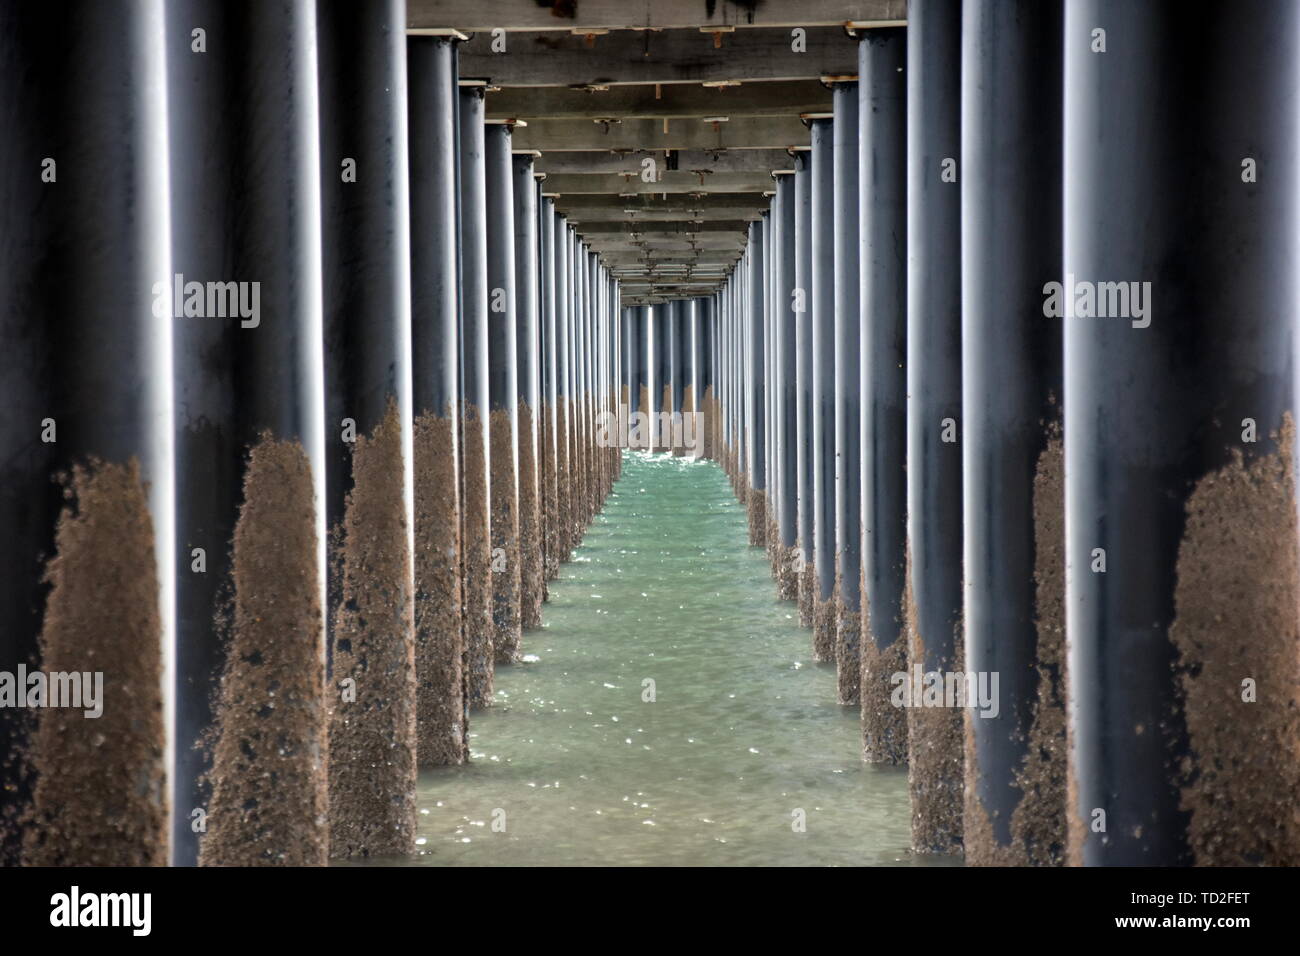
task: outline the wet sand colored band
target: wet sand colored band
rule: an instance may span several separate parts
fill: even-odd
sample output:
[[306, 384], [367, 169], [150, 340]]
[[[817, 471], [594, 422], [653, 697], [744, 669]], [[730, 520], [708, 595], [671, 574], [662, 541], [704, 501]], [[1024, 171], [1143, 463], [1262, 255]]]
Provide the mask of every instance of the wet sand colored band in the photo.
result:
[[456, 445], [453, 418], [424, 413], [416, 420], [414, 440], [415, 468], [415, 589], [414, 615], [418, 760], [420, 768], [460, 764], [468, 755], [463, 659], [464, 655], [459, 502], [456, 468]]
[[566, 403], [563, 399], [557, 413], [558, 437], [559, 448], [556, 478], [556, 500], [554, 509], [556, 514], [556, 566], [571, 560], [573, 543], [572, 538], [572, 521], [571, 516], [573, 496], [572, 477], [572, 461], [570, 451], [569, 424], [565, 407]]
[[557, 428], [554, 407], [549, 402], [543, 404], [541, 416], [543, 441], [541, 451], [542, 459], [543, 499], [539, 514], [542, 526], [544, 558], [543, 576], [546, 583], [558, 577], [560, 563], [559, 546], [559, 497], [557, 473], [557, 460], [553, 448], [549, 443]]
[[[1010, 843], [997, 838], [992, 815], [976, 796], [974, 742], [968, 730], [965, 757], [967, 767], [965, 851], [969, 865], [1060, 865], [1066, 861], [1066, 689], [1064, 611], [1064, 453], [1058, 425], [1052, 425], [1048, 445], [1040, 456], [1034, 482], [1036, 681], [1024, 756], [1015, 771], [1014, 786], [1022, 794], [1009, 820]], [[968, 709], [968, 724], [981, 719], [976, 710]]]
[[412, 596], [406, 586], [410, 569], [403, 491], [402, 429], [396, 403], [391, 401], [388, 413], [372, 436], [358, 438], [351, 465], [355, 485], [348, 496], [340, 548], [333, 561], [341, 570], [339, 602], [333, 610], [329, 748], [330, 857], [343, 858], [409, 853], [414, 849], [416, 823], [416, 691]]
[[493, 410], [490, 416], [492, 474], [491, 478], [492, 502], [491, 530], [492, 534], [492, 555], [493, 649], [496, 663], [510, 663], [517, 657], [520, 640], [521, 561], [519, 516], [515, 465], [513, 416], [505, 411]]
[[299, 443], [264, 437], [251, 451], [244, 482], [244, 500], [237, 522], [233, 545], [234, 605], [230, 650], [220, 689], [211, 780], [212, 795], [199, 857], [201, 865], [323, 865], [328, 853], [327, 743], [324, 664], [319, 651], [324, 615], [317, 586], [317, 540], [313, 482], [308, 457]]
[[490, 529], [487, 431], [477, 408], [467, 403], [462, 406], [463, 461], [462, 546], [465, 660], [469, 707], [475, 709], [490, 705], [493, 697], [494, 667], [493, 579]]
[[906, 641], [900, 637], [882, 648], [874, 638], [871, 616], [873, 610], [867, 598], [866, 585], [863, 580], [860, 649], [861, 671], [859, 692], [860, 712], [863, 734], [863, 757], [867, 762], [900, 765], [906, 763], [908, 758], [907, 710], [895, 705], [893, 698], [895, 686], [891, 676], [905, 670], [907, 662]]
[[841, 586], [837, 580], [836, 593], [836, 633], [835, 656], [837, 671], [837, 695], [839, 704], [847, 706], [857, 706], [859, 702], [859, 690], [861, 675], [860, 642], [861, 634], [861, 612], [850, 609], [841, 596]]
[[546, 595], [546, 579], [543, 517], [539, 500], [539, 485], [545, 485], [545, 475], [540, 475], [540, 482], [528, 480], [527, 476], [539, 475], [537, 449], [534, 444], [534, 416], [531, 408], [521, 400], [517, 410], [519, 426], [519, 469], [521, 477], [520, 496], [521, 625], [525, 628], [541, 627], [542, 606]]
[[[814, 621], [814, 605], [817, 588], [817, 581], [815, 569], [812, 562], [807, 560], [806, 553], [802, 545], [798, 545], [795, 550], [797, 557], [803, 560], [803, 570], [798, 575], [798, 588], [799, 620], [800, 626], [812, 629]], [[798, 561], [792, 561], [792, 566], [798, 568]]]
[[135, 461], [123, 466], [95, 463], [74, 469], [64, 488], [68, 502], [56, 530], [56, 552], [45, 571], [51, 588], [39, 643], [43, 672], [103, 672], [99, 716], [87, 719], [84, 709], [51, 706], [40, 709], [31, 743], [30, 765], [36, 776], [28, 830], [24, 833], [23, 862], [33, 866], [154, 866], [166, 864], [168, 799], [165, 790], [163, 705], [161, 695], [162, 658], [158, 579], [151, 519], [139, 466]]
[[839, 599], [833, 588], [831, 595], [827, 598], [815, 593], [813, 601], [813, 660], [819, 662], [835, 662], [837, 658], [837, 628]]
[[766, 495], [763, 490], [750, 488], [748, 492], [747, 499], [747, 514], [749, 533], [749, 545], [759, 547], [766, 547], [767, 537], [767, 514]]
[[1181, 792], [1181, 807], [1190, 814], [1189, 839], [1197, 866], [1290, 866], [1300, 861], [1300, 823], [1293, 803], [1300, 786], [1300, 634], [1295, 610], [1300, 604], [1294, 465], [1294, 423], [1288, 412], [1274, 454], [1246, 463], [1238, 451], [1231, 463], [1199, 481], [1187, 502], [1187, 522], [1177, 562], [1176, 612], [1169, 636], [1178, 652], [1177, 675], [1183, 693], [1191, 757]]
[[[964, 697], [958, 702], [939, 697], [933, 706], [910, 706], [907, 711], [909, 789], [912, 800], [912, 848], [916, 853], [939, 854], [961, 853], [963, 847], [965, 712], [975, 704]], [[954, 626], [954, 658], [937, 660], [937, 667], [930, 664], [925, 639], [918, 626], [919, 615], [915, 599], [911, 552], [908, 548], [904, 613], [908, 651], [907, 675], [913, 675], [919, 667], [922, 675], [937, 674], [941, 683], [949, 672], [960, 675], [964, 669], [961, 625], [959, 620]]]

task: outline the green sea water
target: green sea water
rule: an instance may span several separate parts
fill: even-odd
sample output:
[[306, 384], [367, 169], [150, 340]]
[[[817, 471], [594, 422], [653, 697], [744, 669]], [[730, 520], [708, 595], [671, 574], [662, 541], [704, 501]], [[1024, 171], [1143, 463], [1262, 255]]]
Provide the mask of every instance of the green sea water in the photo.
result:
[[811, 661], [811, 632], [798, 626], [796, 605], [778, 600], [764, 550], [747, 546], [746, 517], [717, 465], [629, 451], [612, 495], [550, 590], [542, 629], [525, 632], [522, 663], [497, 669], [495, 706], [471, 717], [472, 763], [420, 774], [418, 855], [386, 863], [425, 865], [904, 865], [957, 863], [956, 859], [918, 858], [908, 851], [910, 812], [905, 769], [863, 765], [857, 709], [837, 706], [834, 667]]

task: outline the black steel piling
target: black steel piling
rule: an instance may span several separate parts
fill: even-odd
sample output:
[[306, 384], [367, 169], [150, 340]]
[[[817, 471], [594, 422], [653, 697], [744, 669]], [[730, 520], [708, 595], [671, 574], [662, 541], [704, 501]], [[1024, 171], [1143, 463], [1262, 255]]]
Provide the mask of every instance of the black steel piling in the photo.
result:
[[525, 151], [512, 157], [513, 204], [517, 337], [517, 420], [520, 575], [520, 618], [522, 627], [531, 629], [541, 626], [541, 611], [545, 593], [542, 521], [540, 506], [542, 483], [539, 440], [540, 428], [539, 298], [538, 189], [534, 169], [534, 154]]
[[23, 666], [49, 675], [75, 672], [100, 686], [95, 707], [45, 706], [35, 714], [10, 699], [0, 710], [0, 863], [119, 866], [165, 865], [170, 857], [174, 606], [173, 447], [171, 355], [172, 272], [168, 245], [167, 128], [164, 10], [158, 1], [118, 7], [85, 1], [59, 5], [8, 4], [0, 15], [0, 79], [6, 91], [5, 147], [0, 153], [0, 178], [6, 197], [0, 221], [6, 252], [0, 260], [0, 391], [6, 403], [0, 429], [5, 445], [0, 472], [0, 517], [5, 535], [0, 581], [0, 667], [16, 686]]
[[966, 668], [998, 690], [989, 707], [967, 709], [965, 849], [970, 864], [1060, 864], [1065, 851], [1064, 580], [1061, 336], [1061, 320], [1044, 316], [1042, 287], [1061, 270], [1061, 3], [971, 1], [962, 8], [962, 306]]
[[[830, 118], [818, 118], [811, 121], [811, 285], [809, 298], [811, 335], [811, 389], [809, 414], [811, 419], [812, 555], [816, 584], [813, 602], [813, 654], [816, 661], [833, 662], [836, 658], [836, 572], [837, 556], [835, 490], [835, 244], [836, 196], [834, 188], [833, 124]], [[850, 215], [852, 210], [841, 210], [839, 215]]]
[[462, 81], [459, 91], [459, 129], [458, 176], [460, 192], [460, 288], [462, 503], [462, 549], [465, 653], [469, 707], [481, 708], [492, 703], [494, 674], [494, 605], [492, 567], [489, 409], [490, 405], [489, 340], [491, 290], [488, 281], [488, 252], [486, 210], [486, 171], [483, 86]]
[[[908, 199], [907, 348], [907, 488], [909, 576], [904, 608], [908, 641], [908, 670], [942, 676], [964, 672], [962, 618], [961, 275], [952, 265], [961, 261], [961, 211], [957, 164], [961, 146], [960, 79], [961, 7], [939, 0], [913, 0], [909, 10], [907, 104]], [[964, 710], [958, 706], [908, 708], [909, 784], [912, 797], [912, 848], [919, 853], [957, 853], [962, 847]]]
[[460, 446], [460, 375], [457, 166], [457, 50], [453, 39], [413, 36], [407, 40], [410, 157], [412, 366], [414, 422], [414, 615], [418, 762], [421, 767], [461, 764], [468, 756], [464, 599], [462, 568], [462, 452]]
[[907, 644], [903, 629], [906, 552], [906, 237], [907, 226], [905, 30], [891, 28], [868, 33], [859, 44], [859, 216], [862, 246], [860, 255], [861, 365], [862, 530], [862, 635], [860, 696], [866, 760], [897, 765], [908, 759], [907, 716], [894, 702], [895, 675], [906, 670]]
[[518, 339], [516, 300], [514, 196], [510, 124], [488, 124], [485, 131], [488, 318], [489, 437], [491, 525], [492, 641], [495, 663], [511, 663], [517, 658], [521, 635], [521, 555], [519, 499], [519, 459], [518, 416], [519, 398]]
[[833, 460], [837, 554], [835, 655], [839, 704], [859, 705], [861, 613], [861, 552], [863, 529], [860, 504], [862, 455], [860, 413], [860, 329], [861, 325], [859, 259], [859, 118], [858, 83], [844, 81], [833, 86], [833, 187], [837, 209], [844, 212], [834, 217], [833, 270]]
[[416, 688], [413, 613], [413, 467], [410, 256], [406, 44], [403, 27], [404, 4], [393, 0], [318, 6], [326, 449], [326, 516], [331, 541], [328, 587], [329, 682], [329, 818], [331, 858], [409, 853], [414, 849], [416, 822]]

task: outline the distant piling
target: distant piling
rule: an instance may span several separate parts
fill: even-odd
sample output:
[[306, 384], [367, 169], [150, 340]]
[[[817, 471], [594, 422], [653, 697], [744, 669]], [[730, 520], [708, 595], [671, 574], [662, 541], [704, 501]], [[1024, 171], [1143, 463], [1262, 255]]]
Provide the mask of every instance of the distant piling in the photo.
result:
[[511, 663], [517, 658], [521, 635], [521, 557], [519, 496], [518, 381], [514, 199], [510, 124], [488, 124], [485, 134], [487, 253], [487, 278], [489, 294], [488, 348], [491, 535], [492, 644], [496, 663]]
[[1043, 284], [1060, 271], [1061, 202], [1060, 145], [1062, 91], [1059, 55], [1062, 33], [1062, 4], [972, 1], [962, 8], [962, 211], [965, 587], [966, 667], [976, 674], [999, 675], [997, 713], [967, 710], [965, 848], [969, 864], [1055, 865], [1064, 861], [1066, 837], [1064, 550], [1061, 321], [1043, 315]]
[[863, 625], [860, 696], [865, 756], [870, 763], [902, 764], [908, 759], [907, 713], [894, 702], [895, 675], [906, 670], [907, 644], [903, 625], [906, 557], [906, 114], [905, 31], [892, 28], [868, 33], [859, 43], [859, 218], [862, 240], [860, 268], [862, 431], [862, 592]]
[[541, 395], [539, 349], [539, 315], [540, 311], [538, 183], [535, 178], [533, 155], [515, 154], [512, 160], [517, 336], [517, 372], [518, 394], [517, 418], [520, 545], [520, 614], [522, 627], [530, 629], [541, 626], [542, 605], [546, 595], [543, 518], [541, 504], [544, 482], [541, 463]]
[[414, 619], [418, 763], [422, 767], [461, 764], [468, 756], [463, 569], [460, 416], [459, 288], [456, 165], [457, 123], [456, 46], [451, 39], [412, 36], [408, 41], [410, 167], [424, 171], [411, 179], [411, 285], [414, 503]]
[[861, 511], [862, 456], [860, 406], [872, 404], [863, 401], [860, 365], [860, 329], [859, 216], [850, 214], [859, 209], [859, 107], [858, 84], [846, 82], [832, 86], [834, 114], [832, 176], [837, 209], [851, 213], [835, 215], [833, 234], [833, 431], [834, 508], [837, 547], [835, 655], [839, 704], [858, 706], [861, 664], [861, 553], [863, 534]]
[[462, 550], [465, 651], [469, 707], [478, 709], [492, 703], [494, 678], [493, 560], [491, 535], [489, 326], [490, 306], [486, 212], [486, 173], [483, 87], [475, 85], [459, 88], [459, 129], [461, 345]]
[[797, 479], [796, 486], [798, 543], [792, 567], [798, 576], [799, 624], [806, 628], [813, 628], [817, 581], [813, 551], [814, 546], [813, 435], [812, 425], [813, 367], [812, 313], [810, 303], [812, 280], [812, 176], [810, 151], [800, 151], [795, 154], [795, 186], [794, 213], [795, 253], [793, 302], [794, 306], [796, 373], [796, 426], [794, 434]]
[[[950, 264], [961, 259], [961, 192], [942, 164], [908, 163], [907, 388], [907, 433], [908, 585], [904, 606], [908, 644], [908, 671], [944, 675], [964, 672], [964, 634], [962, 628], [962, 505], [961, 276]], [[961, 10], [943, 0], [914, 0], [909, 10], [907, 98], [909, 156], [959, 157], [961, 126], [960, 65]], [[908, 709], [909, 785], [912, 797], [912, 848], [919, 853], [960, 853], [963, 839], [964, 711], [959, 707], [914, 707]]]
[[746, 503], [750, 546], [765, 547], [767, 534], [766, 471], [766, 448], [765, 383], [763, 375], [764, 351], [764, 296], [766, 265], [762, 223], [750, 222], [749, 229], [746, 318], [742, 345], [748, 366], [748, 379], [745, 385], [746, 416], [749, 439], [746, 449]]
[[813, 660], [831, 662], [836, 658], [837, 603], [836, 586], [837, 549], [835, 503], [835, 296], [834, 283], [835, 219], [845, 211], [837, 210], [833, 171], [833, 122], [828, 118], [812, 120], [811, 179], [811, 266], [809, 298], [811, 325], [811, 386], [810, 403], [811, 445], [812, 537], [816, 588], [812, 596]]

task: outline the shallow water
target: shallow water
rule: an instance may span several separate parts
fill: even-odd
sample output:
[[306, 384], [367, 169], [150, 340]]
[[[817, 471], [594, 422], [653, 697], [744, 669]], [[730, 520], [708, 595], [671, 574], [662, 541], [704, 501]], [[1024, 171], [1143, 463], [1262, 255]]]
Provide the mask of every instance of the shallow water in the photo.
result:
[[[541, 631], [524, 632], [524, 663], [498, 669], [496, 705], [471, 717], [472, 764], [420, 774], [419, 856], [379, 862], [411, 865], [684, 865], [908, 865], [958, 862], [910, 855], [906, 770], [862, 765], [857, 710], [836, 705], [834, 667], [811, 663], [811, 632], [798, 626], [796, 605], [778, 601], [763, 549], [747, 547], [746, 518], [721, 470], [713, 464], [628, 452], [620, 481], [574, 557], [552, 584]], [[796, 810], [806, 818], [806, 832], [795, 832]]]

